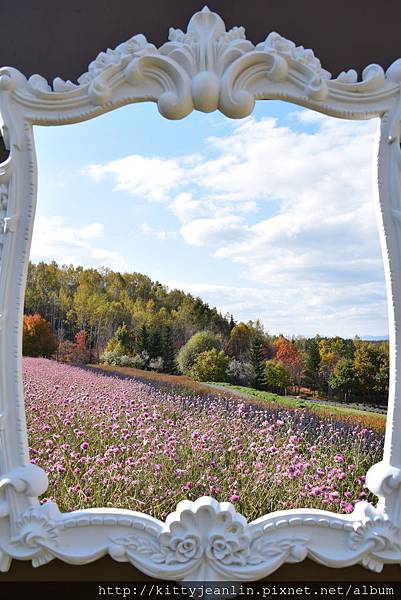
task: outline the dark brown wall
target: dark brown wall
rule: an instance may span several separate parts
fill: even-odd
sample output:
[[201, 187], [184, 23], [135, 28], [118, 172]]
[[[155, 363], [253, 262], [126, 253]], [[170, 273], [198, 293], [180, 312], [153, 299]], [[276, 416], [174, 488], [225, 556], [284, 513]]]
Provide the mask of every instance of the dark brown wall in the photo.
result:
[[[0, 0], [1, 33], [0, 38], [0, 64], [17, 67], [26, 74], [39, 73], [49, 79], [57, 75], [73, 80], [83, 72], [98, 52], [117, 45], [136, 33], [144, 33], [150, 41], [158, 45], [166, 41], [169, 26], [185, 28], [190, 16], [202, 7], [202, 0], [22, 0]], [[210, 0], [208, 7], [222, 16], [228, 27], [244, 25], [249, 39], [255, 42], [263, 41], [270, 31], [277, 31], [297, 43], [313, 49], [325, 68], [335, 74], [350, 67], [360, 70], [369, 63], [376, 62], [385, 67], [401, 55], [400, 25], [401, 5], [399, 0], [376, 1], [362, 0]]]
[[[160, 45], [167, 39], [169, 26], [185, 29], [190, 16], [204, 5], [197, 0], [46, 0], [0, 0], [1, 33], [0, 38], [0, 64], [16, 67], [28, 76], [37, 72], [51, 80], [56, 76], [74, 80], [86, 69], [89, 62], [101, 51], [114, 46], [137, 33], [144, 33], [151, 42]], [[325, 68], [335, 75], [345, 69], [354, 68], [359, 71], [372, 62], [387, 66], [401, 55], [401, 41], [400, 30], [401, 0], [389, 0], [380, 3], [366, 0], [212, 0], [207, 5], [222, 16], [227, 26], [244, 25], [249, 39], [255, 42], [263, 41], [270, 31], [277, 31], [297, 43], [313, 49]], [[107, 557], [92, 564], [79, 567], [70, 566], [57, 561], [34, 571], [29, 563], [14, 562], [9, 573], [0, 575], [0, 581], [15, 580], [108, 580], [125, 581], [146, 578], [128, 565], [117, 563]], [[269, 578], [273, 581], [316, 580], [401, 581], [400, 566], [386, 566], [382, 574], [377, 575], [358, 566], [345, 569], [329, 569], [307, 560], [301, 564], [284, 566]]]

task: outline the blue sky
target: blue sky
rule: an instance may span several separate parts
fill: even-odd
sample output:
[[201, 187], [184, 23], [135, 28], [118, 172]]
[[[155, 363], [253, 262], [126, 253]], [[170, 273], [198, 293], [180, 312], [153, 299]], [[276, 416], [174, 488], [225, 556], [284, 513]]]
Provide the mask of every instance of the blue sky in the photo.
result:
[[199, 296], [223, 312], [232, 312], [237, 321], [261, 318], [268, 332], [292, 335], [387, 335], [386, 304], [384, 277], [372, 199], [371, 176], [375, 122], [348, 122], [325, 117], [285, 103], [259, 102], [251, 118], [232, 121], [216, 112], [210, 115], [195, 112], [182, 121], [169, 121], [160, 116], [154, 104], [131, 105], [84, 123], [60, 127], [34, 127], [39, 169], [38, 203], [31, 257], [34, 261], [55, 259], [59, 264], [106, 266], [120, 271], [139, 271], [172, 287], [178, 287]]

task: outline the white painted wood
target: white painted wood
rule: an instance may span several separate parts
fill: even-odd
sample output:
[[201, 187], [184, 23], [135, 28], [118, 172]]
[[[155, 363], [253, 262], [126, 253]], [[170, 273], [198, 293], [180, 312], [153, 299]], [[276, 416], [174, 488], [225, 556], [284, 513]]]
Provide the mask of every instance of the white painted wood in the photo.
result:
[[[12, 559], [30, 559], [35, 567], [56, 558], [72, 564], [86, 564], [108, 553], [117, 561], [128, 561], [147, 574], [161, 579], [188, 580], [254, 580], [268, 575], [285, 562], [299, 562], [308, 556], [319, 563], [338, 568], [358, 563], [379, 572], [384, 563], [401, 563], [401, 200], [400, 101], [401, 58], [385, 72], [379, 65], [370, 65], [363, 71], [361, 81], [353, 69], [333, 79], [313, 53], [273, 33], [256, 46], [246, 39], [242, 26], [227, 32], [221, 18], [205, 8], [190, 19], [187, 33], [171, 28], [168, 42], [158, 49], [139, 34], [112, 50], [100, 53], [76, 84], [56, 78], [51, 86], [39, 74], [28, 78], [12, 67], [0, 68], [0, 109], [3, 136], [11, 154], [0, 168], [0, 569], [7, 570]], [[182, 119], [194, 109], [207, 112], [217, 110], [234, 119], [251, 114], [256, 100], [277, 99], [293, 102], [328, 115], [346, 119], [381, 118], [381, 132], [378, 141], [378, 170], [376, 204], [387, 285], [391, 351], [389, 409], [383, 460], [368, 471], [366, 484], [379, 498], [377, 508], [360, 501], [350, 516], [310, 509], [275, 512], [248, 524], [232, 505], [205, 496], [195, 502], [183, 501], [165, 523], [141, 513], [116, 509], [90, 509], [61, 514], [54, 502], [41, 506], [37, 497], [47, 489], [46, 473], [29, 462], [21, 370], [21, 334], [25, 285], [36, 202], [37, 170], [32, 129], [33, 124], [61, 125], [89, 119], [128, 103], [155, 101], [161, 114], [170, 119]]]

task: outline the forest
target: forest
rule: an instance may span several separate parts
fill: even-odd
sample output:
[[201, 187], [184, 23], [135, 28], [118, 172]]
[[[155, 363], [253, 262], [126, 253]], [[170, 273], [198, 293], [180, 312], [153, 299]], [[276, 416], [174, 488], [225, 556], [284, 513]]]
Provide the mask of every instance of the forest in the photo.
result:
[[320, 397], [335, 397], [347, 402], [354, 400], [384, 404], [387, 400], [389, 371], [389, 349], [387, 340], [377, 342], [337, 337], [290, 337], [269, 334], [257, 317], [246, 323], [237, 321], [232, 314], [223, 314], [200, 299], [177, 289], [169, 290], [166, 286], [140, 273], [119, 273], [106, 268], [98, 269], [59, 265], [54, 262], [29, 263], [25, 301], [23, 355], [53, 357], [60, 361], [75, 363], [104, 363], [169, 373], [182, 373], [200, 381], [228, 382], [282, 394], [307, 392]]

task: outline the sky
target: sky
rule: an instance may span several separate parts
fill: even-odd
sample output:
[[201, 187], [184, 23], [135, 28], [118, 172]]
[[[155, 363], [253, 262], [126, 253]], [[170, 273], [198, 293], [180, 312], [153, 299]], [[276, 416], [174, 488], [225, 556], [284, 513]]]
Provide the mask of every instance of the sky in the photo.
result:
[[232, 313], [236, 321], [261, 320], [269, 334], [299, 335], [388, 336], [387, 309], [383, 267], [373, 200], [374, 141], [378, 120], [356, 122], [340, 120], [277, 101], [260, 101], [251, 117], [233, 121], [216, 112], [211, 114], [195, 112], [179, 122], [161, 118], [154, 103], [131, 105], [86, 122], [67, 126], [34, 128], [39, 172], [38, 202], [30, 260], [97, 267], [104, 266], [122, 272], [141, 272], [171, 288], [182, 289], [218, 308], [223, 313]]

